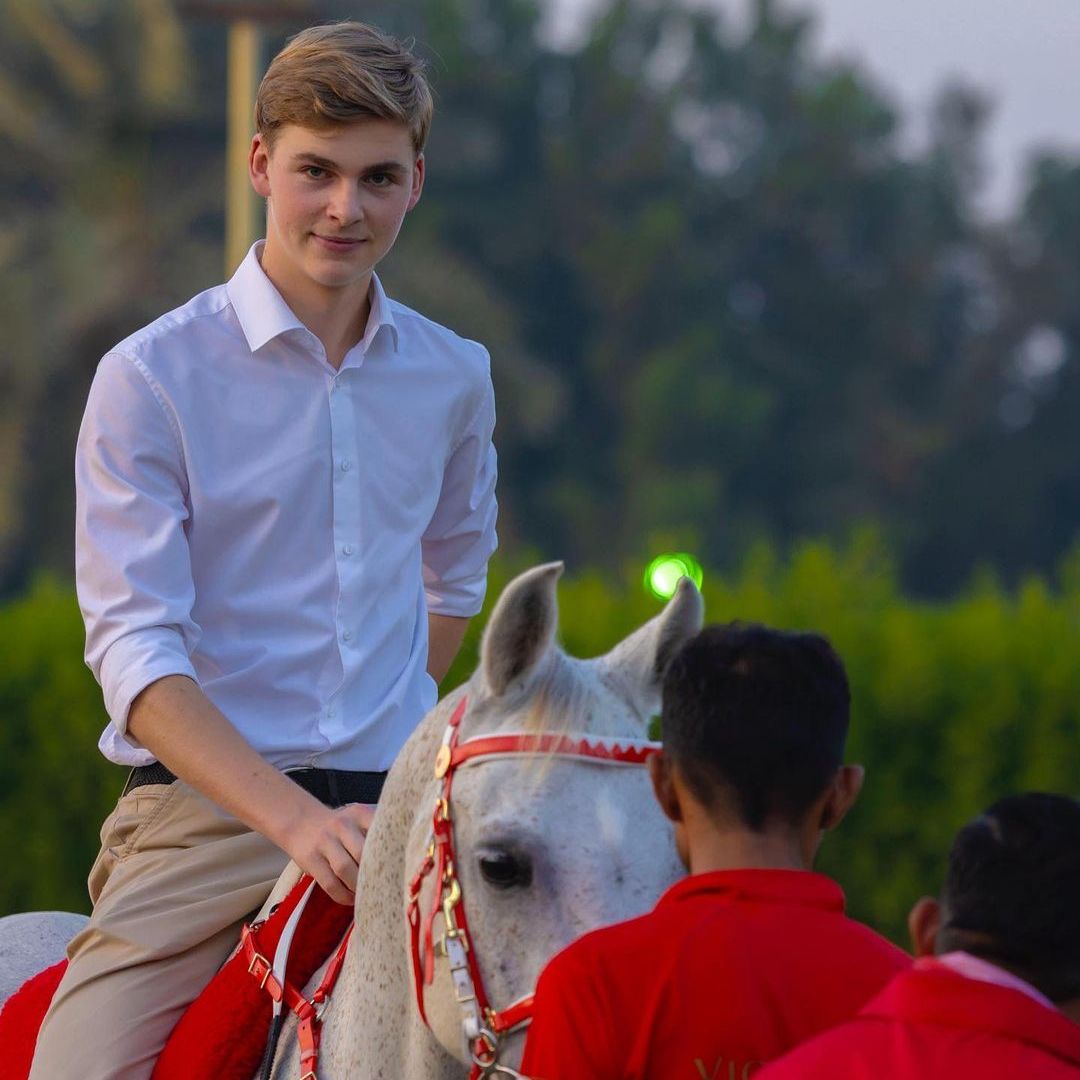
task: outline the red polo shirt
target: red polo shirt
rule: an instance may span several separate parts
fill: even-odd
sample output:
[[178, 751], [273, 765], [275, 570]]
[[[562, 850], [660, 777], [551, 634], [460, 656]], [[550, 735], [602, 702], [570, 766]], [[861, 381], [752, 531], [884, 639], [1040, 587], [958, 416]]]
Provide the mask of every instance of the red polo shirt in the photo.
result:
[[1080, 1075], [1080, 1026], [1057, 1011], [1035, 1001], [1021, 991], [965, 977], [929, 959], [919, 960], [911, 971], [901, 974], [856, 1017], [806, 1044], [761, 1072], [755, 1080], [950, 1080], [1077, 1080]]
[[843, 891], [829, 879], [815, 873], [780, 870], [736, 870], [692, 875], [669, 889], [651, 914], [586, 935], [553, 959], [540, 977], [522, 1069], [533, 1080], [747, 1080], [762, 1064], [809, 1037], [852, 1016], [897, 973], [910, 965], [911, 958], [881, 937], [843, 914]]

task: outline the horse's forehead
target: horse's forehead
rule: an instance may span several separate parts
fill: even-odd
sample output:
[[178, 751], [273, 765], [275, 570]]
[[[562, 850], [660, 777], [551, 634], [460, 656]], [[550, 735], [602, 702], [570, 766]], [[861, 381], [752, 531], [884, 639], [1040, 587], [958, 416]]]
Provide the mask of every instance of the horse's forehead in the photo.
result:
[[480, 724], [480, 729], [567, 731], [585, 732], [596, 735], [644, 737], [646, 720], [626, 698], [622, 684], [601, 660], [585, 660], [559, 655], [556, 676], [532, 698], [506, 705], [494, 700], [487, 703]]
[[623, 695], [622, 686], [607, 668], [593, 664], [583, 666], [580, 674], [593, 700], [593, 722], [601, 725], [596, 730], [596, 734], [611, 734], [644, 736], [643, 718], [635, 707], [631, 705]]
[[662, 814], [652, 792], [646, 769], [639, 767], [603, 764], [585, 759], [520, 757], [486, 758], [462, 769], [459, 778], [463, 846], [508, 845], [537, 854], [544, 852], [549, 860], [568, 866], [582, 859], [587, 863], [600, 859], [599, 865], [633, 862], [643, 850], [670, 842]]

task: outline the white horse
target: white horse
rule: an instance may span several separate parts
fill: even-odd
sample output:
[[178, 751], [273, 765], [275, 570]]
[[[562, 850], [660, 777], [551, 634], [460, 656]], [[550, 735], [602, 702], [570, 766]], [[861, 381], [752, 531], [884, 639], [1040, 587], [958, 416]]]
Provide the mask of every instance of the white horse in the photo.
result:
[[[603, 657], [590, 660], [568, 658], [554, 643], [557, 620], [555, 588], [562, 564], [549, 564], [524, 573], [507, 586], [483, 635], [480, 665], [468, 683], [444, 699], [416, 729], [390, 772], [366, 846], [357, 885], [356, 925], [322, 1030], [318, 1075], [326, 1080], [460, 1080], [477, 1045], [463, 1034], [463, 1009], [454, 992], [454, 949], [434, 959], [433, 980], [421, 990], [427, 1025], [415, 997], [411, 937], [406, 913], [413, 885], [419, 913], [435, 912], [436, 939], [443, 935], [446, 891], [433, 873], [416, 886], [416, 875], [431, 850], [433, 812], [448, 789], [433, 769], [451, 717], [460, 717], [460, 741], [509, 732], [573, 734], [607, 746], [639, 742], [658, 707], [661, 678], [677, 648], [702, 625], [700, 594], [686, 580], [664, 611]], [[455, 772], [451, 810], [455, 863], [452, 873], [462, 908], [468, 909], [469, 947], [492, 1009], [501, 1010], [532, 992], [544, 963], [559, 949], [592, 928], [643, 913], [681, 873], [669, 828], [653, 798], [644, 768], [613, 768], [592, 756], [506, 753], [477, 759]], [[483, 1076], [513, 1076], [520, 1059], [523, 1037], [519, 1028], [494, 1041]], [[301, 1074], [295, 1019], [284, 1028], [273, 1073], [275, 1080], [298, 1080]], [[427, 940], [419, 934], [421, 968], [426, 960]], [[4, 920], [0, 920], [0, 960], [4, 954]], [[322, 979], [317, 971], [307, 992]], [[40, 967], [57, 957], [42, 956]]]

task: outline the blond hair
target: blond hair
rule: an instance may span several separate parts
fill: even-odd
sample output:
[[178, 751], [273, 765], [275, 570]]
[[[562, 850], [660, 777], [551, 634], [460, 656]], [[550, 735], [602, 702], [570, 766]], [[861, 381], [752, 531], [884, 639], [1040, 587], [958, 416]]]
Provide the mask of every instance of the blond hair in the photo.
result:
[[271, 147], [279, 130], [289, 123], [318, 130], [371, 118], [397, 121], [407, 127], [417, 155], [423, 150], [429, 132], [433, 108], [432, 94], [424, 75], [424, 63], [401, 42], [366, 24], [350, 21], [312, 27], [292, 37], [272, 61], [258, 88], [255, 107], [255, 128]]

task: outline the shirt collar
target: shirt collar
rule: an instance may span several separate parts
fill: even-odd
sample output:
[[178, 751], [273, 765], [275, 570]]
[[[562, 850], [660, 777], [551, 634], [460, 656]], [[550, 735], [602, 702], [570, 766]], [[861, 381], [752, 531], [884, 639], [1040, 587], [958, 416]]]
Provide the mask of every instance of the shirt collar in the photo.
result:
[[[262, 269], [259, 259], [265, 240], [260, 240], [253, 245], [226, 286], [228, 296], [251, 351], [256, 352], [270, 341], [289, 331], [307, 329], [294, 313]], [[358, 346], [363, 354], [367, 352], [379, 331], [384, 326], [388, 328], [394, 351], [398, 348], [398, 328], [393, 316], [392, 306], [377, 275], [373, 273], [370, 294], [371, 308], [365, 332]]]
[[690, 875], [670, 888], [660, 900], [660, 905], [667, 905], [705, 894], [716, 896], [724, 895], [734, 901], [793, 904], [843, 912], [845, 901], [841, 887], [824, 875], [807, 871], [771, 869], [737, 869]]
[[998, 966], [964, 951], [955, 951], [937, 957], [937, 962], [966, 977], [1018, 990], [1048, 1008], [1055, 1008], [1054, 1004], [1035, 987], [1026, 981]]
[[394, 352], [398, 347], [398, 328], [393, 316], [392, 305], [384, 290], [378, 275], [373, 272], [370, 293], [370, 312], [367, 326], [360, 345], [365, 353], [382, 327], [387, 327], [392, 340]]
[[1073, 1063], [1080, 1064], [1080, 1027], [1055, 1008], [1047, 1008], [1018, 990], [962, 975], [936, 958], [917, 959], [912, 968], [897, 975], [859, 1014], [990, 1032], [1041, 1046]]
[[265, 242], [260, 240], [253, 245], [227, 285], [227, 293], [252, 353], [256, 352], [271, 340], [290, 330], [305, 329], [260, 266], [259, 255]]

